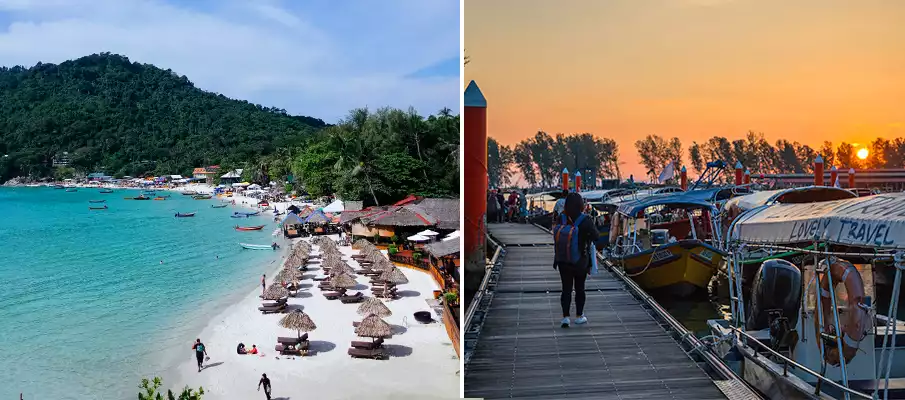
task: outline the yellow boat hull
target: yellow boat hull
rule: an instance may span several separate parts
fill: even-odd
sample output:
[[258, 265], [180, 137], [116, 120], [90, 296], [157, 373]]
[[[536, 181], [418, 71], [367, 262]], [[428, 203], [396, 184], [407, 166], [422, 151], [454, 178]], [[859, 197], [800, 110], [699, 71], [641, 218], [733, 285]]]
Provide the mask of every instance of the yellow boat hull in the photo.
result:
[[645, 290], [666, 290], [675, 295], [686, 296], [702, 289], [706, 291], [710, 281], [723, 260], [723, 253], [716, 249], [697, 240], [684, 240], [678, 242], [662, 245], [650, 250], [624, 256], [613, 260], [618, 265], [622, 266], [625, 272]]

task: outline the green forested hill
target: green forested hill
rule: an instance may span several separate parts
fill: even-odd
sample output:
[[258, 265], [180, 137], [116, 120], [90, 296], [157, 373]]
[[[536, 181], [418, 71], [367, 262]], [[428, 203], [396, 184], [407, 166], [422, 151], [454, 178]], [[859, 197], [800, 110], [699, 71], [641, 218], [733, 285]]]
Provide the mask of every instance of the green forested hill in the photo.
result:
[[238, 164], [272, 152], [277, 148], [291, 145], [326, 126], [322, 120], [308, 117], [290, 116], [284, 110], [269, 108], [198, 89], [184, 76], [146, 64], [132, 63], [124, 56], [102, 53], [59, 64], [39, 64], [32, 67], [0, 68], [0, 183], [13, 176], [52, 176], [51, 161], [56, 154], [68, 152], [75, 168], [85, 171], [102, 170], [109, 174], [130, 175], [173, 173], [186, 174], [194, 167], [215, 164]]

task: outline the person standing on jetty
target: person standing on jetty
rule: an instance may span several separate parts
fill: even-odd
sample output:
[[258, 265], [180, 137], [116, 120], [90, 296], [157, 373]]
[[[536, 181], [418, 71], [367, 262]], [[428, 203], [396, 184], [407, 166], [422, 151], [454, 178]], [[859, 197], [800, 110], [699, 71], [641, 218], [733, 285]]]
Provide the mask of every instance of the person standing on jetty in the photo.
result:
[[205, 346], [204, 346], [199, 337], [193, 345], [191, 349], [195, 350], [195, 353], [198, 366], [198, 372], [200, 372], [203, 368], [204, 357], [207, 355]]
[[593, 222], [582, 211], [584, 207], [583, 198], [577, 193], [569, 193], [564, 199], [563, 211], [553, 230], [555, 245], [555, 251], [553, 268], [559, 270], [562, 283], [561, 303], [563, 315], [561, 326], [567, 329], [570, 325], [570, 311], [573, 287], [575, 292], [576, 315], [575, 324], [585, 324], [588, 319], [584, 316], [585, 294], [585, 281], [591, 272], [590, 247], [599, 234]]
[[265, 394], [267, 400], [271, 400], [271, 384], [270, 379], [266, 376], [266, 372], [265, 374], [262, 374], [262, 378], [259, 381], [258, 387], [258, 391], [260, 391], [262, 385], [263, 385]]

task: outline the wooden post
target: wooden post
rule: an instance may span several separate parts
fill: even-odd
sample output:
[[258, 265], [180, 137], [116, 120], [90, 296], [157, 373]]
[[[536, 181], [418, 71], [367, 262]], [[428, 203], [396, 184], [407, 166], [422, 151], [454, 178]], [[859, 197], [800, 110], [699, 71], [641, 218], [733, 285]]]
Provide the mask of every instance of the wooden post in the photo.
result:
[[831, 186], [836, 186], [836, 184], [838, 176], [838, 171], [836, 167], [832, 166], [830, 170], [830, 181], [828, 184]]
[[683, 166], [680, 171], [680, 183], [681, 189], [684, 191], [688, 191], [687, 170], [685, 166]]
[[824, 186], [824, 162], [822, 156], [818, 155], [814, 162], [814, 186]]
[[576, 192], [580, 192], [581, 190], [582, 176], [579, 170], [575, 175], [575, 190]]
[[850, 168], [848, 172], [848, 183], [849, 189], [854, 189], [855, 187], [855, 176], [856, 172], [855, 172], [854, 168]]
[[736, 164], [735, 167], [735, 179], [734, 181], [736, 186], [738, 186], [742, 185], [743, 181], [743, 167], [739, 160]]
[[468, 85], [464, 93], [464, 120], [463, 124], [464, 142], [463, 191], [462, 199], [465, 220], [463, 221], [465, 276], [466, 287], [478, 288], [483, 277], [486, 266], [485, 241], [486, 208], [488, 191], [487, 149], [487, 101], [473, 79]]
[[569, 189], [569, 173], [568, 171], [565, 167], [562, 172], [562, 189], [566, 191], [570, 190]]

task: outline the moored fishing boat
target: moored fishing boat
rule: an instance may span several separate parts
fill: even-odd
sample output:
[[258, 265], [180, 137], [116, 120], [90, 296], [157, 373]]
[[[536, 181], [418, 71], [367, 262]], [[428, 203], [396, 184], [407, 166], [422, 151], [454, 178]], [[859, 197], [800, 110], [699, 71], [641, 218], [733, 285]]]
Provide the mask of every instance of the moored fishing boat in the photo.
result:
[[211, 205], [211, 208], [224, 208], [228, 206], [228, 204], [222, 204], [218, 205]]
[[107, 201], [105, 200], [89, 200], [89, 203], [104, 203]]
[[210, 199], [213, 197], [210, 195], [197, 195], [193, 196], [193, 199], [198, 200], [205, 200]]
[[194, 191], [186, 191], [182, 192], [182, 195], [190, 196], [194, 196], [198, 194], [198, 192]]
[[234, 214], [229, 217], [234, 218], [249, 218], [249, 216], [248, 215], [240, 214]]
[[154, 197], [153, 200], [156, 200], [161, 201], [166, 200], [166, 198], [164, 197], [157, 196], [159, 197]]
[[68, 188], [64, 191], [69, 192], [77, 192], [78, 189], [76, 188]]
[[[902, 272], [905, 264], [905, 194], [897, 193], [827, 201], [816, 204], [773, 204], [744, 211], [733, 224], [726, 241], [729, 264], [731, 320], [708, 320], [715, 351], [742, 369], [747, 382], [772, 398], [905, 398], [905, 364], [901, 361], [905, 346], [897, 338], [905, 328], [905, 321], [898, 319]], [[798, 266], [787, 260], [773, 259], [762, 262], [753, 281], [750, 303], [740, 296], [742, 267], [739, 261], [747, 251], [760, 249], [776, 253], [792, 250], [807, 254]], [[895, 284], [884, 316], [875, 299], [874, 268], [882, 264], [895, 268]]]
[[136, 197], [131, 198], [134, 200], [151, 200], [151, 197], [146, 196], [142, 195], [140, 195]]
[[259, 211], [253, 212], [241, 212], [238, 211], [234, 212], [234, 215], [254, 216], [256, 216], [260, 214], [260, 212]]
[[245, 243], [239, 243], [240, 246], [246, 249], [259, 250], [275, 250], [279, 248], [279, 247], [280, 246], [275, 243], [268, 245], [249, 244]]
[[238, 231], [253, 231], [262, 230], [265, 225], [255, 226], [246, 227], [242, 227], [237, 225], [234, 229]]
[[197, 214], [193, 212], [191, 213], [178, 213], [178, 211], [175, 215], [176, 218], [178, 218], [193, 217]]
[[103, 189], [99, 191], [99, 193], [104, 194], [108, 194], [113, 193], [113, 190], [111, 189]]
[[637, 200], [620, 203], [612, 217], [614, 229], [611, 233], [611, 246], [608, 257], [610, 263], [622, 269], [645, 290], [666, 291], [675, 296], [687, 296], [699, 291], [706, 291], [710, 281], [721, 265], [725, 253], [716, 247], [719, 242], [719, 219], [711, 217], [717, 215], [717, 209], [712, 203], [701, 199], [701, 194], [678, 193], [670, 195], [652, 196]]
[[105, 210], [109, 208], [105, 205], [102, 207], [93, 207], [89, 206], [89, 210]]

